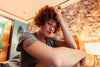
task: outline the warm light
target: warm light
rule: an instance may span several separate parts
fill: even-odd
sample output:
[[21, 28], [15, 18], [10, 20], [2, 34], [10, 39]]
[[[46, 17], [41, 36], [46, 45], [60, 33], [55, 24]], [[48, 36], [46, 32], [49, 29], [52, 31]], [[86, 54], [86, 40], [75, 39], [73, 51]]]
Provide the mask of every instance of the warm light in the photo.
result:
[[2, 32], [2, 28], [0, 26], [0, 35]]
[[10, 31], [4, 30], [4, 32], [8, 32]]
[[96, 42], [92, 43], [85, 43], [86, 53], [94, 55], [100, 55], [100, 42]]
[[11, 25], [12, 21], [11, 21], [7, 24]]
[[0, 21], [7, 21], [9, 19], [3, 18], [1, 15], [0, 17]]
[[2, 33], [2, 29], [4, 28], [0, 27], [0, 35]]
[[82, 35], [81, 38], [82, 36], [81, 40], [85, 40], [86, 38], [85, 37], [85, 33], [86, 32], [82, 31]]

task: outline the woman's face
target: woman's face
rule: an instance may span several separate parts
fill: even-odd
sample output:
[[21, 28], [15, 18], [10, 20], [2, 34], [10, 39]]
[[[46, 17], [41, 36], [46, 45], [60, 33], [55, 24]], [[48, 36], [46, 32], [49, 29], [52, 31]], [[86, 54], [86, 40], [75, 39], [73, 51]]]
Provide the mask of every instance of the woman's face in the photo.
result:
[[48, 37], [55, 31], [56, 27], [57, 27], [56, 22], [51, 19], [51, 20], [46, 21], [44, 25], [44, 26], [41, 27], [41, 32], [47, 37]]

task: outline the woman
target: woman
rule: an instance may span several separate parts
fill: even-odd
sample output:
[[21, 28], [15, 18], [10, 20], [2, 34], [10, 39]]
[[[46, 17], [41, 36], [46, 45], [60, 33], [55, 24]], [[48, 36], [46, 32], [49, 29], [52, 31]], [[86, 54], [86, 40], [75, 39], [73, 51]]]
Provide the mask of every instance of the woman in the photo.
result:
[[[72, 35], [71, 34], [66, 26], [64, 21], [63, 20], [62, 14], [60, 9], [57, 9], [51, 6], [46, 6], [42, 8], [41, 8], [34, 18], [35, 23], [33, 23], [39, 27], [39, 30], [37, 32], [33, 33], [29, 34], [31, 33], [26, 33], [22, 34], [19, 38], [19, 42], [18, 44], [17, 51], [21, 51], [21, 67], [80, 67], [81, 63], [82, 64], [85, 57], [85, 55], [83, 51], [79, 50], [77, 50], [77, 47]], [[62, 31], [64, 36], [64, 40], [61, 40], [54, 37], [50, 37], [51, 34], [59, 32], [60, 29], [60, 27]]]

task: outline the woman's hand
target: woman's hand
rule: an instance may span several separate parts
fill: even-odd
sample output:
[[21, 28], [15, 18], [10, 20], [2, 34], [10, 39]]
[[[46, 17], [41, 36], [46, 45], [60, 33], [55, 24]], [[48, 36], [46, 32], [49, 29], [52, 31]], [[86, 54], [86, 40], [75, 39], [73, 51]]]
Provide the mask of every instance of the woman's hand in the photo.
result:
[[62, 13], [61, 9], [59, 9], [55, 8], [55, 12], [57, 13], [57, 17], [59, 21], [62, 21], [63, 19]]
[[81, 50], [73, 49], [61, 47], [57, 49], [60, 49], [57, 51], [61, 52], [59, 54], [60, 57], [59, 58], [61, 62], [61, 66], [64, 67], [68, 67], [73, 66], [79, 63], [80, 63], [81, 66], [84, 62], [85, 57], [86, 57], [85, 53]]

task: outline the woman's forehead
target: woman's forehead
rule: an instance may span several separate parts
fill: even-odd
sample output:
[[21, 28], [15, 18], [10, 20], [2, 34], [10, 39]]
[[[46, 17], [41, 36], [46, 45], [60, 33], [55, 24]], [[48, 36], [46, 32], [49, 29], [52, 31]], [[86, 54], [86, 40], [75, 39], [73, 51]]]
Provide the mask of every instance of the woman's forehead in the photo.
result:
[[48, 20], [49, 22], [55, 25], [58, 24], [52, 19]]

